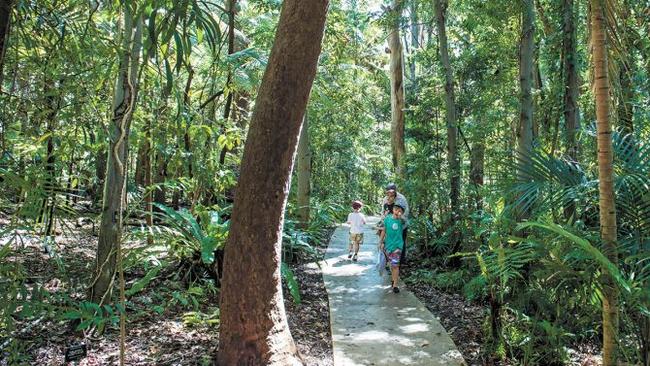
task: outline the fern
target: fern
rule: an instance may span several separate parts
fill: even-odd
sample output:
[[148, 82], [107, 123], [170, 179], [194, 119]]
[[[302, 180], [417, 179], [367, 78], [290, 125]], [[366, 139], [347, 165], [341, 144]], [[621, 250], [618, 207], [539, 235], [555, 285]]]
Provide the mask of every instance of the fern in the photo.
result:
[[291, 268], [287, 264], [283, 262], [281, 265], [281, 274], [293, 299], [294, 303], [299, 304], [301, 303], [301, 297], [300, 292], [299, 285], [297, 281]]

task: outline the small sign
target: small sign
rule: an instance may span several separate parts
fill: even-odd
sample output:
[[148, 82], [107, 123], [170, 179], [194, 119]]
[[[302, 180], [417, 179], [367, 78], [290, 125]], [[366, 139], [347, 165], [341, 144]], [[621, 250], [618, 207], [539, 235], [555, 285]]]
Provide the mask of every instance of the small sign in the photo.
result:
[[81, 344], [76, 344], [72, 345], [65, 350], [65, 362], [77, 361], [87, 356], [87, 349], [85, 344], [83, 343], [79, 343]]

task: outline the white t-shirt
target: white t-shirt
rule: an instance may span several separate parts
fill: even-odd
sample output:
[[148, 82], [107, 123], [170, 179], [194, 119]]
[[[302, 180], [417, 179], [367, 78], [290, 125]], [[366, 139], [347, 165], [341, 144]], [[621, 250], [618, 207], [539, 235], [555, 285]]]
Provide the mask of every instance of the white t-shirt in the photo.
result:
[[365, 218], [363, 214], [357, 212], [353, 212], [348, 214], [347, 223], [351, 224], [350, 229], [350, 233], [353, 234], [359, 234], [363, 232], [362, 227], [363, 224], [365, 224]]

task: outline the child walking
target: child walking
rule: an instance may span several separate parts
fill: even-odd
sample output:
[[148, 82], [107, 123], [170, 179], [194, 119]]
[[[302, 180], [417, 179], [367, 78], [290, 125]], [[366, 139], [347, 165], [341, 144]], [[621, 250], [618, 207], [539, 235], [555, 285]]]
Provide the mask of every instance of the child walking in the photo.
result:
[[347, 222], [350, 226], [350, 235], [349, 252], [348, 259], [352, 257], [352, 260], [356, 262], [357, 260], [359, 248], [363, 241], [363, 231], [362, 226], [366, 224], [365, 218], [363, 214], [359, 212], [363, 204], [359, 201], [354, 201], [352, 204], [353, 212], [348, 214]]
[[400, 257], [404, 244], [402, 233], [404, 225], [402, 218], [404, 208], [398, 204], [393, 204], [392, 214], [388, 215], [384, 218], [384, 228], [381, 232], [380, 237], [380, 251], [384, 252], [390, 265], [392, 282], [391, 283], [392, 290], [395, 294], [399, 292], [398, 284], [399, 278]]

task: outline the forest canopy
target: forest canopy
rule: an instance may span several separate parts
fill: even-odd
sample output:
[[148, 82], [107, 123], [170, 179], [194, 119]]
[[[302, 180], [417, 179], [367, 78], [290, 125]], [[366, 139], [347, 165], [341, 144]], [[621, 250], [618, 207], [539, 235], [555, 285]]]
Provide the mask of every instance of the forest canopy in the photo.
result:
[[[198, 325], [207, 340], [200, 351], [178, 362], [216, 363], [224, 298], [228, 286], [245, 286], [227, 274], [226, 248], [251, 238], [244, 218], [273, 217], [271, 208], [281, 207], [271, 231], [246, 253], [268, 259], [285, 291], [270, 294], [299, 305], [308, 285], [300, 281], [297, 266], [321, 260], [333, 226], [344, 221], [353, 200], [363, 201], [366, 215], [379, 215], [386, 185], [393, 182], [409, 201], [407, 285], [458, 295], [485, 312], [476, 326], [477, 353], [464, 359], [477, 364], [571, 364], [576, 353], [599, 355], [598, 362], [650, 365], [650, 91], [650, 2], [627, 0], [329, 0], [186, 0], [44, 1], [7, 0], [0, 8], [0, 364], [60, 364], [68, 344], [84, 340], [93, 351], [120, 348], [130, 363], [142, 352], [143, 364], [169, 361], [172, 355], [149, 355], [124, 327], [143, 331], [143, 324], [175, 319], [184, 333]], [[289, 159], [250, 167], [274, 181], [241, 184], [247, 166], [245, 150], [255, 148]], [[282, 8], [309, 14], [282, 33]], [[314, 55], [293, 49], [308, 30], [314, 34]], [[281, 70], [313, 64], [314, 76], [289, 75], [283, 84]], [[238, 191], [249, 192], [254, 206], [237, 217]], [[280, 186], [276, 198], [256, 187]], [[297, 55], [287, 60], [271, 52], [275, 49]], [[48, 327], [67, 329], [54, 336], [45, 336]], [[265, 82], [280, 85], [263, 95]], [[254, 126], [265, 126], [271, 135], [258, 134]], [[101, 362], [118, 363], [116, 353]], [[242, 273], [258, 276], [253, 265]]]

